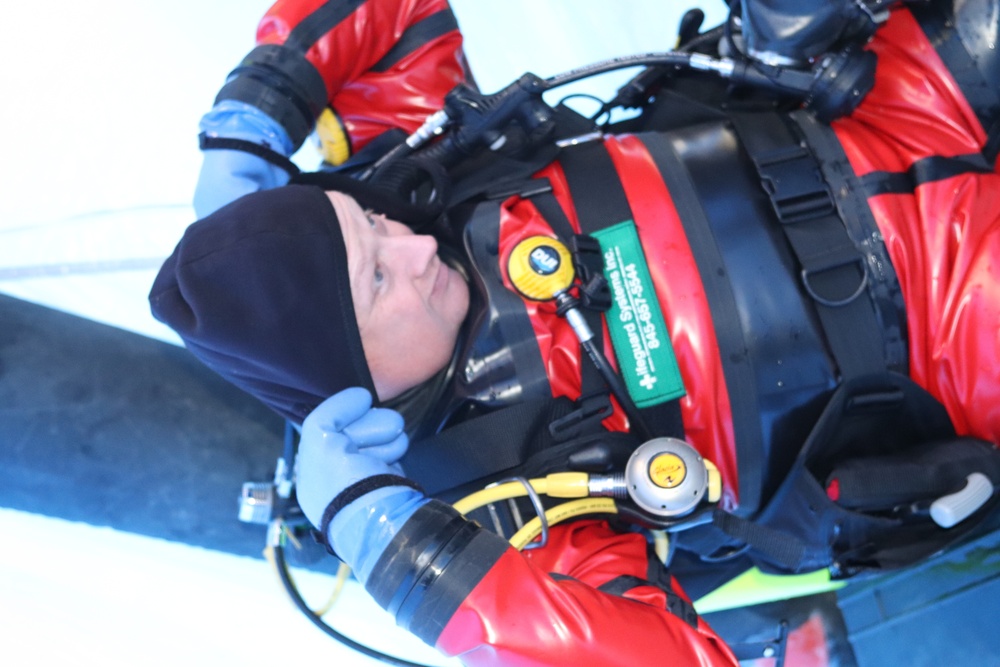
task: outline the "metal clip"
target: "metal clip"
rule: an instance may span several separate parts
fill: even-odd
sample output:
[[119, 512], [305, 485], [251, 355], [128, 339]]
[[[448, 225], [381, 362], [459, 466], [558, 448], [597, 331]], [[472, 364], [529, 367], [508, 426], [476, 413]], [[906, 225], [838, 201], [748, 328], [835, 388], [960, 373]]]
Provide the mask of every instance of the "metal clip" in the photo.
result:
[[542, 503], [540, 496], [527, 479], [519, 476], [516, 476], [496, 482], [500, 484], [515, 482], [519, 483], [524, 487], [538, 517], [541, 524], [541, 534], [539, 542], [531, 542], [522, 548], [526, 550], [540, 548], [547, 545], [549, 534], [549, 528], [545, 514], [545, 509]]

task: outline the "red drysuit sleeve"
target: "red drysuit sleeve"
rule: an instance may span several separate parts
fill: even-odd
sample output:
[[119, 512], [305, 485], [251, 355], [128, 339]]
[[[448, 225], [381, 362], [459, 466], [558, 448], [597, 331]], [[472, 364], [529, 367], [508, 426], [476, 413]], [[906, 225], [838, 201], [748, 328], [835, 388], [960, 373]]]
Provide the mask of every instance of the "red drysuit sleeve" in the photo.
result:
[[258, 23], [257, 44], [287, 45], [292, 48], [305, 50], [305, 57], [319, 73], [325, 85], [329, 103], [345, 126], [354, 153], [387, 129], [398, 127], [410, 134], [425, 118], [442, 107], [444, 95], [467, 77], [461, 34], [446, 0], [278, 0]]
[[[649, 563], [645, 538], [637, 533], [617, 534], [603, 522], [587, 521], [553, 528], [548, 547], [523, 554], [509, 548], [474, 589], [452, 617], [437, 641], [437, 647], [448, 655], [457, 655], [466, 665], [545, 666], [563, 665], [664, 664], [714, 666], [739, 664], [720, 638], [693, 611], [688, 600], [679, 592], [663, 590], [647, 580]], [[614, 587], [617, 582], [628, 589], [621, 594], [602, 591], [600, 586]]]
[[374, 599], [394, 616], [398, 624], [449, 656], [458, 656], [466, 665], [543, 666], [637, 664], [732, 666], [739, 664], [721, 639], [700, 619], [650, 550], [643, 534], [616, 532], [604, 521], [586, 520], [553, 526], [546, 547], [519, 553], [500, 537], [485, 530], [440, 501], [432, 501], [418, 509], [384, 551], [365, 584]]

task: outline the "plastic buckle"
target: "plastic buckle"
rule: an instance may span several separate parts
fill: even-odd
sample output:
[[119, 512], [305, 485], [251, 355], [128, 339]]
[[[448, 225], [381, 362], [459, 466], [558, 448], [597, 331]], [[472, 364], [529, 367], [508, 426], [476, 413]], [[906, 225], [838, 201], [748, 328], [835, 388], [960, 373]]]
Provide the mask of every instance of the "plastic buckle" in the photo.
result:
[[528, 198], [553, 191], [551, 184], [548, 178], [542, 178], [532, 178], [521, 181], [509, 182], [503, 182], [486, 190], [484, 194], [484, 198], [489, 200], [506, 199], [512, 196], [518, 196], [522, 198]]
[[577, 399], [577, 409], [565, 416], [554, 421], [549, 424], [550, 435], [558, 442], [563, 442], [578, 437], [586, 432], [593, 430], [594, 426], [598, 424], [613, 413], [613, 409], [608, 392], [602, 392]]
[[816, 162], [807, 149], [798, 146], [775, 152], [758, 160], [757, 164], [764, 188], [768, 195], [775, 213], [782, 224], [790, 224], [836, 213], [836, 208], [834, 200]]
[[598, 241], [590, 235], [576, 234], [570, 240], [569, 246], [580, 283], [580, 297], [581, 305], [587, 309], [602, 312], [608, 311], [612, 304], [612, 299], [609, 286], [603, 274], [603, 252]]

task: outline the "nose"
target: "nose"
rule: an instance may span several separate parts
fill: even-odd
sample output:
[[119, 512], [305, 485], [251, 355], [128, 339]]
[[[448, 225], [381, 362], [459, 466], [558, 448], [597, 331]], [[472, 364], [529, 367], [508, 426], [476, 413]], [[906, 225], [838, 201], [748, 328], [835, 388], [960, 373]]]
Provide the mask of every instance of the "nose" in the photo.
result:
[[403, 271], [409, 278], [419, 278], [429, 273], [429, 269], [434, 268], [438, 247], [437, 241], [433, 236], [409, 234], [389, 237], [388, 244], [392, 246], [391, 261]]

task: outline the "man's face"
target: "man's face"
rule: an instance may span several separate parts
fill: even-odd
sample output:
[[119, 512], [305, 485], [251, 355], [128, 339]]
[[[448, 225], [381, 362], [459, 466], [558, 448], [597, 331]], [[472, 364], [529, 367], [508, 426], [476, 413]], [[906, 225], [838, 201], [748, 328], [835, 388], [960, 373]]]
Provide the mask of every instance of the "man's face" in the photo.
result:
[[414, 234], [406, 225], [364, 211], [351, 196], [329, 191], [329, 197], [339, 220], [345, 241], [353, 302], [365, 355], [376, 390], [381, 400], [388, 400], [430, 378], [447, 364], [455, 347], [459, 330], [469, 307], [469, 290], [461, 275], [441, 261], [437, 254], [437, 242], [432, 236]]

